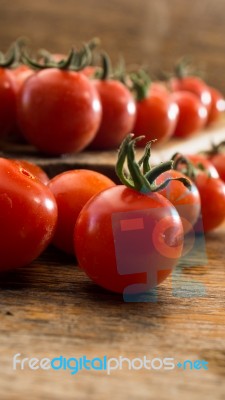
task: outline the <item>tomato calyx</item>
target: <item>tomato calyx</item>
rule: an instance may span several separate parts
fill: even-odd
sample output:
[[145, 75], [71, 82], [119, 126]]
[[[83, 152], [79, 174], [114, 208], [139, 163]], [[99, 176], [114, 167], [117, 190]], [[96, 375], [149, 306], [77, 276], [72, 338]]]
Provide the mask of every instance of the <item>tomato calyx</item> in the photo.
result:
[[173, 162], [174, 160], [173, 169], [179, 171], [192, 180], [195, 181], [197, 177], [200, 173], [204, 173], [210, 177], [211, 177], [211, 175], [209, 171], [208, 172], [206, 168], [200, 161], [196, 166], [182, 154], [180, 153], [175, 153], [172, 157]]
[[[164, 172], [173, 169], [173, 165], [174, 161], [172, 160], [162, 163], [152, 168], [150, 167], [151, 145], [155, 140], [148, 142], [145, 147], [143, 156], [141, 158], [138, 162], [135, 159], [135, 145], [137, 141], [142, 140], [145, 136], [140, 136], [134, 139], [133, 138], [134, 134], [129, 134], [124, 140], [121, 145], [119, 150], [117, 163], [116, 166], [116, 173], [119, 178], [124, 185], [130, 188], [138, 191], [142, 193], [146, 193], [157, 192], [163, 189], [173, 180], [178, 180], [182, 182], [187, 188], [191, 189], [191, 184], [189, 180], [185, 178], [170, 178], [166, 180], [159, 185], [155, 184], [155, 180]], [[129, 174], [125, 173], [124, 167], [126, 160]]]
[[93, 56], [92, 53], [95, 47], [98, 45], [99, 41], [96, 37], [87, 43], [84, 43], [82, 48], [78, 51], [74, 48], [72, 48], [67, 57], [59, 61], [55, 60], [53, 55], [46, 50], [41, 50], [39, 53], [39, 58], [41, 55], [41, 62], [36, 59], [31, 59], [26, 50], [24, 49], [21, 56], [23, 63], [34, 69], [39, 70], [51, 68], [56, 68], [62, 70], [79, 71], [83, 70], [87, 66], [91, 65]]
[[213, 156], [219, 154], [224, 153], [225, 147], [225, 140], [221, 141], [221, 142], [217, 144], [213, 143], [211, 143], [211, 149], [205, 151], [200, 154], [202, 154], [208, 156]]
[[0, 68], [9, 68], [14, 64], [16, 60], [16, 56], [17, 52], [16, 44], [17, 43], [13, 44], [6, 54], [0, 52]]
[[140, 71], [130, 73], [129, 77], [131, 81], [131, 89], [135, 96], [137, 101], [140, 101], [148, 97], [151, 81], [150, 77], [145, 70], [141, 69]]

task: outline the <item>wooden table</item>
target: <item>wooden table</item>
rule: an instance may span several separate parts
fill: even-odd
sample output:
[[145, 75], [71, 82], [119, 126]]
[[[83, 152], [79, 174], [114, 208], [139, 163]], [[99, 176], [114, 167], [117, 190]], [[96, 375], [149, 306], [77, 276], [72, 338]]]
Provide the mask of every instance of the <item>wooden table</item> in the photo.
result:
[[[191, 400], [221, 400], [225, 398], [225, 386], [224, 382], [225, 368], [225, 268], [224, 259], [225, 225], [206, 236], [208, 262], [200, 267], [197, 259], [195, 267], [182, 269], [181, 276], [177, 271], [174, 276], [159, 287], [157, 302], [139, 303], [125, 303], [122, 297], [105, 292], [91, 282], [76, 266], [76, 261], [53, 248], [49, 248], [44, 254], [29, 267], [1, 276], [0, 287], [0, 398], [4, 400], [45, 399], [86, 399], [159, 400], [178, 399]], [[124, 369], [111, 372], [108, 376], [105, 371], [82, 371], [72, 377], [69, 371], [51, 371], [13, 370], [13, 355], [21, 353], [21, 357], [53, 358], [61, 355], [68, 358], [86, 356], [90, 359], [106, 355], [110, 357], [149, 358], [161, 358], [172, 357], [177, 362], [204, 360], [208, 361], [208, 370], [182, 370], [176, 367], [173, 371], [143, 369], [139, 371]], [[53, 159], [39, 158], [39, 163], [50, 172], [85, 164], [87, 159], [84, 153], [74, 158], [62, 159], [58, 163]], [[186, 297], [175, 297], [171, 288], [194, 280], [204, 285], [205, 293], [201, 298], [187, 290]], [[115, 153], [112, 158], [108, 158], [109, 167], [106, 171], [102, 158], [96, 163], [98, 171], [104, 165], [104, 170], [110, 174]], [[29, 159], [40, 157], [28, 148], [24, 155]], [[199, 140], [196, 136], [195, 142]]]

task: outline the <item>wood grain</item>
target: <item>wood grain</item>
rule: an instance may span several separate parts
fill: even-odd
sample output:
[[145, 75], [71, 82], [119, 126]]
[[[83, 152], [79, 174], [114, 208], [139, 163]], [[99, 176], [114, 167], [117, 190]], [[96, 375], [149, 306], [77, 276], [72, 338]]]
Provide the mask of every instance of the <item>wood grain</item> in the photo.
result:
[[174, 0], [113, 0], [109, 2], [104, 0], [47, 0], [41, 0], [37, 2], [25, 0], [16, 0], [16, 7], [13, 1], [1, 0], [0, 5], [0, 48], [5, 50], [16, 37], [23, 35], [30, 37], [34, 49], [46, 47], [55, 52], [67, 52], [73, 44], [78, 44], [95, 36], [101, 37], [103, 46], [111, 55], [114, 63], [122, 53], [128, 64], [140, 64], [148, 65], [151, 72], [155, 73], [163, 69], [167, 70], [171, 68], [176, 60], [184, 55], [191, 56], [199, 69], [205, 71], [209, 83], [213, 84], [225, 93], [224, 70], [224, 14], [225, 0], [218, 0], [214, 2], [207, 0], [196, 1]]
[[[107, 399], [116, 398], [126, 400], [146, 399], [159, 400], [172, 399], [199, 400], [208, 399], [223, 400], [225, 393], [224, 377], [225, 369], [225, 345], [224, 341], [225, 329], [225, 285], [224, 250], [225, 226], [207, 236], [208, 265], [183, 269], [181, 275], [176, 273], [173, 278], [173, 288], [194, 280], [205, 285], [205, 294], [201, 297], [191, 297], [187, 290], [186, 297], [181, 298], [173, 296], [171, 280], [167, 280], [158, 290], [158, 303], [124, 303], [121, 297], [105, 292], [90, 282], [82, 272], [77, 268], [74, 260], [51, 248], [29, 267], [1, 276], [0, 291], [1, 308], [0, 313], [0, 397], [5, 400], [22, 400], [30, 397], [31, 393], [34, 400], [45, 399]], [[130, 371], [125, 368], [121, 371], [115, 371], [109, 376], [102, 372], [84, 371], [73, 377], [68, 371], [59, 372], [31, 371], [27, 369], [20, 371], [12, 371], [12, 356], [17, 353], [21, 353], [21, 357], [56, 357], [62, 355], [66, 357], [78, 357], [84, 355], [90, 358], [103, 356], [114, 357], [120, 356], [134, 358], [146, 355], [150, 358], [159, 357], [174, 357], [176, 361], [203, 359], [208, 361], [209, 371], [178, 370], [168, 371]]]

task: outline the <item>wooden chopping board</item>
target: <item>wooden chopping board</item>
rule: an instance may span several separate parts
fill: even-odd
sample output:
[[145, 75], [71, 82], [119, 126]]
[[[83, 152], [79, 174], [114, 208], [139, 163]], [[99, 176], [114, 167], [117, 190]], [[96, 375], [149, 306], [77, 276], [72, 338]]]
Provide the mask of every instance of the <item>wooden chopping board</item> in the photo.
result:
[[[32, 146], [24, 144], [17, 144], [6, 142], [2, 142], [0, 145], [0, 155], [2, 156], [28, 160], [36, 163], [46, 171], [50, 177], [67, 170], [81, 168], [92, 169], [103, 173], [117, 181], [117, 178], [114, 170], [117, 157], [117, 150], [107, 151], [84, 151], [80, 153], [67, 155], [63, 155], [60, 157], [49, 157], [39, 153]], [[200, 151], [209, 149], [212, 142], [216, 144], [225, 139], [225, 121], [224, 119], [219, 122], [187, 139], [183, 139], [171, 138], [167, 143], [161, 144], [154, 144], [152, 152], [152, 163], [168, 160], [177, 151], [187, 154], [188, 153], [196, 153]], [[137, 156], [140, 157], [142, 150], [138, 149], [137, 152]]]

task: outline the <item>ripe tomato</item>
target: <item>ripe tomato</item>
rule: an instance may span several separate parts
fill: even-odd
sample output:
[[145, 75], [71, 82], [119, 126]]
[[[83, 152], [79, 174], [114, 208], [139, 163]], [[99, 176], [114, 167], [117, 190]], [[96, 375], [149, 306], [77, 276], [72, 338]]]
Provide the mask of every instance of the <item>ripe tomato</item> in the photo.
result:
[[17, 106], [18, 121], [21, 129], [26, 139], [40, 150], [47, 153], [56, 155], [81, 151], [89, 144], [94, 137], [100, 124], [101, 118], [101, 106], [97, 92], [90, 80], [80, 73], [69, 71], [60, 70], [55, 68], [50, 68], [38, 72], [30, 77], [24, 84], [22, 89], [19, 93]]
[[211, 156], [209, 160], [211, 160], [210, 161], [216, 169], [221, 180], [222, 179], [225, 183], [225, 153], [219, 153]]
[[174, 102], [178, 105], [179, 111], [178, 121], [177, 122], [174, 133], [174, 136], [183, 137], [187, 137], [199, 130], [205, 125], [207, 118], [208, 114], [206, 108], [202, 104], [196, 95], [190, 92], [186, 91], [176, 91], [171, 96]]
[[14, 89], [14, 83], [13, 78], [9, 70], [0, 67], [0, 105], [1, 103], [0, 110], [0, 137], [2, 137], [10, 131], [15, 121], [16, 117], [16, 97]]
[[25, 65], [19, 65], [19, 66], [15, 68], [10, 70], [10, 73], [13, 75], [14, 79], [14, 86], [16, 93], [17, 94], [21, 88], [28, 77], [29, 77], [34, 74], [34, 70]]
[[209, 173], [212, 178], [219, 178], [219, 175], [217, 170], [210, 160], [208, 160], [204, 155], [198, 154], [189, 154], [184, 156], [193, 163], [195, 167], [200, 169], [204, 168], [207, 173]]
[[[79, 265], [95, 283], [113, 292], [122, 293], [130, 286], [133, 294], [146, 291], [160, 283], [167, 277], [176, 263], [182, 252], [183, 240], [183, 230], [181, 221], [176, 210], [167, 199], [159, 194], [144, 194], [122, 185], [118, 185], [103, 191], [90, 199], [83, 208], [76, 223], [74, 236], [75, 246], [75, 251]], [[117, 224], [113, 226], [113, 218], [117, 218]], [[118, 250], [121, 246], [122, 254], [118, 254]]]
[[212, 101], [211, 102], [211, 106], [208, 116], [207, 124], [211, 124], [211, 123], [215, 122], [221, 117], [225, 110], [225, 100], [223, 96], [219, 91], [212, 87], [209, 87], [209, 89], [211, 96]]
[[171, 89], [175, 92], [180, 91], [187, 91], [192, 93], [196, 95], [199, 99], [204, 107], [206, 108], [207, 112], [209, 112], [211, 108], [211, 94], [209, 89], [206, 83], [201, 79], [195, 76], [185, 76], [187, 77], [179, 78], [175, 78], [171, 79], [170, 84]]
[[136, 137], [140, 135], [145, 135], [145, 139], [142, 141], [137, 143], [138, 146], [144, 146], [149, 140], [157, 139], [157, 143], [164, 141], [170, 137], [173, 133], [177, 123], [178, 117], [179, 112], [177, 104], [168, 96], [162, 91], [154, 89], [150, 89], [148, 97], [144, 98], [144, 99], [137, 102], [137, 115], [133, 131]]
[[220, 179], [216, 179], [211, 177], [205, 173], [198, 173], [195, 179], [195, 183], [199, 191], [201, 200], [201, 204], [202, 216], [204, 231], [208, 232], [216, 228], [222, 224], [225, 219], [225, 186], [224, 182]]
[[[201, 207], [200, 196], [197, 188], [194, 183], [190, 183], [190, 188], [185, 187], [181, 181], [175, 180], [171, 180], [167, 187], [157, 192], [162, 195], [168, 199], [174, 206], [177, 210], [181, 218], [183, 225], [184, 233], [186, 234], [193, 227], [197, 220], [200, 214]], [[163, 173], [156, 179], [156, 184], [162, 184], [165, 180], [173, 178], [186, 178], [185, 175], [178, 171], [174, 170], [170, 170]]]
[[[188, 160], [186, 163], [186, 169], [184, 166], [182, 155], [175, 157], [175, 168], [179, 170], [183, 170], [185, 174], [193, 180], [199, 192], [201, 201], [202, 220], [205, 233], [216, 228], [224, 221], [225, 217], [225, 185], [221, 179], [212, 177], [208, 172], [197, 168]], [[198, 221], [196, 224], [196, 231], [202, 232], [202, 227], [198, 225]]]
[[26, 170], [12, 161], [1, 158], [0, 161], [0, 270], [8, 270], [26, 265], [33, 261], [47, 246], [50, 242], [53, 236], [57, 218], [57, 206], [53, 195], [49, 189], [45, 186], [36, 178]]
[[65, 172], [58, 175], [51, 180], [49, 184], [50, 189], [54, 195], [58, 206], [58, 220], [53, 242], [60, 249], [68, 253], [74, 254], [73, 236], [74, 232], [74, 227], [78, 216], [82, 208], [91, 197], [96, 194], [105, 189], [115, 185], [109, 178], [95, 171], [83, 170], [73, 170], [71, 171]]
[[102, 106], [102, 121], [95, 137], [92, 142], [90, 147], [94, 149], [106, 149], [117, 148], [126, 135], [132, 131], [136, 114], [136, 106], [135, 101], [132, 95], [125, 85], [118, 81], [109, 79], [104, 80], [95, 80], [94, 83], [99, 94]]
[[10, 160], [14, 162], [20, 167], [27, 170], [28, 171], [37, 178], [45, 185], [47, 185], [49, 181], [49, 177], [48, 176], [42, 168], [35, 164], [26, 160]]

